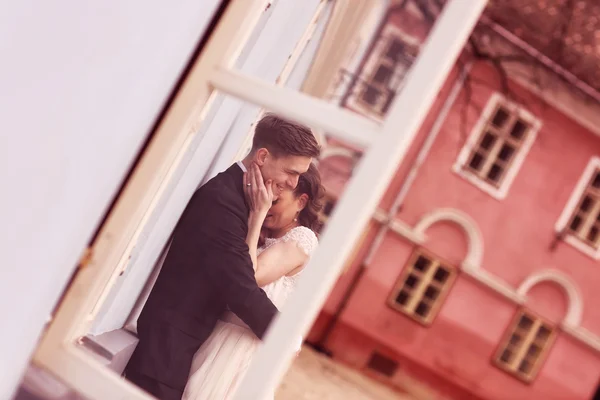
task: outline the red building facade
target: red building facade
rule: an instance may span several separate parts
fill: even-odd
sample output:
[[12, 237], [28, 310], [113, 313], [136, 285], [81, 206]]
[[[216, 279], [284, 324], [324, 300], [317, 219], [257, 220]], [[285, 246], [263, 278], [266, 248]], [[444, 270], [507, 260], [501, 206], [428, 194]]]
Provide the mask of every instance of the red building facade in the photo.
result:
[[[358, 246], [312, 329], [308, 341], [328, 350], [335, 358], [399, 387], [407, 377], [424, 382], [444, 398], [519, 399], [589, 399], [595, 394], [600, 376], [600, 310], [595, 306], [600, 297], [600, 129], [588, 115], [596, 115], [598, 104], [585, 101], [570, 84], [544, 94], [512, 74], [505, 83], [492, 64], [467, 58], [458, 64], [444, 86]], [[383, 117], [428, 32], [424, 17], [408, 7], [392, 7], [345, 93], [341, 105], [376, 119]], [[360, 149], [330, 140], [320, 165], [333, 205], [360, 154]], [[488, 44], [492, 49], [521, 44], [507, 35]], [[546, 74], [558, 82], [556, 70]]]

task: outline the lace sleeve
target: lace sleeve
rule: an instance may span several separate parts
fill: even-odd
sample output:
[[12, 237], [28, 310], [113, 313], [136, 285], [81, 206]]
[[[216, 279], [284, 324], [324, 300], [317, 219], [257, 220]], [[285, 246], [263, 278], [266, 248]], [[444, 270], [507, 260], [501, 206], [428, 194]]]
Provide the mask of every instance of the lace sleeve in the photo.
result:
[[296, 242], [298, 247], [310, 257], [318, 245], [318, 240], [314, 232], [306, 227], [301, 226], [296, 228], [295, 228], [288, 232], [283, 239], [284, 242], [292, 241]]

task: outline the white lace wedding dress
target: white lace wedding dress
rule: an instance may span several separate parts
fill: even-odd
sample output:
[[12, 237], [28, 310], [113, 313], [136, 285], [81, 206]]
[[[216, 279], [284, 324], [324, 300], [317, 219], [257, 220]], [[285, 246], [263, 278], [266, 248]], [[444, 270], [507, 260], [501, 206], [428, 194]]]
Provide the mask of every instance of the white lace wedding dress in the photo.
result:
[[[253, 354], [261, 342], [243, 322], [233, 313], [227, 312], [217, 324], [211, 335], [195, 354], [190, 372], [190, 376], [183, 395], [183, 400], [225, 400], [231, 398], [244, 375], [251, 361]], [[266, 239], [265, 245], [258, 249], [258, 254], [280, 241], [294, 241], [309, 257], [317, 246], [317, 237], [311, 230], [305, 227], [296, 227], [280, 238], [274, 239]], [[267, 295], [277, 308], [281, 310], [288, 296], [294, 289], [300, 272], [292, 276], [285, 276], [263, 288]]]

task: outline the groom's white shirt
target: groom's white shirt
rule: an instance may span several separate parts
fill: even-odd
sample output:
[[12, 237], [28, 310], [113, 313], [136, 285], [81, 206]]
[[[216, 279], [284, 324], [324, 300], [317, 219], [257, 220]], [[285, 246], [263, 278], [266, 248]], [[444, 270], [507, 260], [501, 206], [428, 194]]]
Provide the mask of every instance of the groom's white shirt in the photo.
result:
[[247, 169], [243, 163], [244, 162], [238, 161], [237, 164], [244, 173], [248, 172], [247, 171]]

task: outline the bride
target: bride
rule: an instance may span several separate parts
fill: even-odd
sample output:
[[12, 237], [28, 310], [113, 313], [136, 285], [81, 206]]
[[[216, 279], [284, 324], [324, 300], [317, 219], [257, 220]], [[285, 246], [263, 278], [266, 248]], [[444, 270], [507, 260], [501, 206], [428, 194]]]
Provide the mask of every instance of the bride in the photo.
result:
[[[299, 177], [297, 188], [283, 190], [278, 199], [274, 201], [270, 182], [264, 184], [258, 167], [254, 164], [244, 176], [244, 187], [250, 210], [247, 241], [258, 285], [262, 287], [273, 303], [281, 310], [287, 297], [294, 290], [297, 279], [317, 245], [317, 238], [315, 232], [319, 227], [318, 213], [322, 207], [324, 192], [318, 170], [312, 163], [307, 172]], [[223, 400], [231, 398], [244, 375], [258, 346], [261, 342], [244, 323], [233, 313], [227, 312], [217, 324], [210, 337], [195, 354], [183, 399], [188, 400]], [[266, 236], [263, 242], [261, 234]]]

